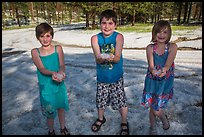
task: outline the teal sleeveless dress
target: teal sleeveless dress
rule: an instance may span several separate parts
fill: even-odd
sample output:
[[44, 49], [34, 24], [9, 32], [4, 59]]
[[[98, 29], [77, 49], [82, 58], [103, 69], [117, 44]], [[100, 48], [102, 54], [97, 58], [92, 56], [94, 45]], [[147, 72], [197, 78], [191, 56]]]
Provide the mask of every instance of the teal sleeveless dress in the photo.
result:
[[[167, 72], [165, 76], [161, 78], [156, 76], [154, 76], [150, 73], [149, 69], [147, 69], [147, 73], [145, 79], [144, 88], [142, 96], [141, 105], [148, 108], [151, 106], [154, 110], [158, 111], [160, 107], [161, 108], [163, 109], [166, 107], [169, 100], [170, 98], [171, 100], [173, 96], [174, 82], [174, 73], [175, 69], [174, 62], [173, 62], [170, 68]], [[169, 52], [168, 52], [170, 44], [169, 42], [166, 46], [165, 51], [165, 53], [161, 55], [158, 55], [156, 52], [157, 45], [156, 44], [152, 44], [153, 47], [154, 67], [157, 69], [163, 68], [165, 64], [168, 57]]]
[[[40, 96], [40, 101], [43, 115], [48, 118], [55, 118], [57, 113], [57, 109], [62, 108], [66, 110], [67, 111], [69, 110], [68, 101], [68, 97], [66, 87], [64, 81], [64, 80], [60, 83], [52, 80], [52, 76], [50, 75], [45, 75], [40, 72], [38, 68], [37, 70], [38, 82], [39, 86]], [[60, 67], [58, 56], [58, 54], [56, 50], [56, 45], [55, 47], [55, 52], [49, 55], [45, 56], [41, 56], [38, 47], [37, 50], [38, 52], [42, 62], [44, 66], [47, 70], [58, 72]]]

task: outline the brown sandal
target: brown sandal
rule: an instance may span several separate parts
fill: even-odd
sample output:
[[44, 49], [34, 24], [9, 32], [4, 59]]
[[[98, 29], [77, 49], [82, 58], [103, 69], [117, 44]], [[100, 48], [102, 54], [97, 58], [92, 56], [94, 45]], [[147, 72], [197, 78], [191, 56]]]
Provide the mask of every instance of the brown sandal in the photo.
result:
[[[129, 135], [129, 126], [128, 122], [126, 123], [121, 123], [121, 129], [120, 135]], [[127, 127], [124, 129], [123, 127], [122, 129], [123, 126]]]
[[70, 135], [70, 134], [66, 127], [63, 128], [65, 129], [60, 129], [61, 136], [62, 135]]
[[[93, 132], [97, 132], [106, 121], [105, 117], [103, 115], [103, 120], [97, 119], [94, 123], [93, 125], [92, 123], [92, 128], [91, 128]], [[97, 122], [101, 123], [98, 125]], [[93, 128], [95, 125], [96, 129]]]

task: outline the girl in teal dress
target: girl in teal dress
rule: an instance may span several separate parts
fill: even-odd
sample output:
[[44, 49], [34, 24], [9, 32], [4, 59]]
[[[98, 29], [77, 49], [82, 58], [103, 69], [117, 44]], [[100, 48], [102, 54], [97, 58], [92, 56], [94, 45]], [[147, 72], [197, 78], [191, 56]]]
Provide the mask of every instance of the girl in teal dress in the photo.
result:
[[60, 130], [62, 135], [65, 135], [70, 134], [69, 133], [65, 125], [65, 109], [67, 112], [69, 108], [68, 103], [68, 97], [66, 87], [64, 81], [66, 77], [65, 72], [64, 55], [62, 47], [60, 45], [56, 46], [51, 45], [51, 43], [54, 33], [53, 34], [53, 29], [49, 24], [45, 23], [42, 23], [36, 27], [36, 36], [42, 46], [39, 48], [34, 48], [31, 52], [33, 61], [37, 68], [37, 72], [38, 80], [40, 95], [40, 101], [42, 110], [42, 114], [47, 118], [47, 122], [49, 130], [48, 134], [51, 135], [55, 135], [54, 124], [54, 119], [58, 113], [60, 126]]
[[147, 73], [145, 79], [144, 88], [141, 102], [142, 106], [145, 106], [146, 108], [150, 108], [149, 114], [150, 126], [150, 134], [157, 134], [156, 132], [155, 117], [158, 116], [161, 120], [163, 124], [163, 129], [165, 130], [169, 129], [170, 125], [170, 124], [167, 117], [163, 110], [167, 105], [167, 104], [170, 98], [171, 100], [173, 96], [174, 80], [174, 72], [175, 68], [174, 65], [174, 61], [177, 51], [177, 45], [169, 42], [171, 37], [171, 27], [168, 21], [165, 21], [161, 20], [155, 24], [152, 30], [152, 44], [149, 44], [146, 49], [148, 65]]

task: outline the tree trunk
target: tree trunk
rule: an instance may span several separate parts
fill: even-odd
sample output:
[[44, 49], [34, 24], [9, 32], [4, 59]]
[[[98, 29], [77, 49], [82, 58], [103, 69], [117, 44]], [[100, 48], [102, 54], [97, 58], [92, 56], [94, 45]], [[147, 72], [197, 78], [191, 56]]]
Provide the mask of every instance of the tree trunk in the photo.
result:
[[61, 14], [62, 18], [62, 26], [64, 23], [64, 10], [62, 10], [62, 16]]
[[92, 17], [93, 21], [92, 22], [92, 29], [95, 29], [95, 12]]
[[187, 16], [188, 10], [188, 2], [185, 2], [184, 11], [184, 16], [182, 24], [183, 22], [185, 25]]
[[178, 26], [181, 22], [181, 19], [180, 21], [181, 17], [182, 6], [182, 2], [179, 2], [179, 8], [177, 9], [179, 9], [178, 13], [177, 22]]
[[61, 2], [56, 2], [56, 6], [57, 16], [57, 23], [59, 26], [60, 22], [60, 14], [62, 7], [61, 6]]
[[158, 22], [157, 21], [157, 9], [155, 7], [154, 12], [154, 23]]
[[134, 26], [135, 22], [135, 16], [136, 12], [137, 11], [133, 10], [132, 21], [132, 26]]
[[192, 3], [191, 1], [190, 4], [190, 5], [188, 13], [187, 23], [189, 24], [190, 17], [191, 15]]
[[48, 13], [46, 3], [44, 1], [43, 5], [44, 9], [43, 11], [44, 15], [44, 18], [46, 21]]
[[163, 4], [162, 2], [159, 10], [159, 21], [161, 19], [162, 15], [163, 8]]
[[198, 4], [196, 2], [195, 12], [194, 13], [193, 20], [196, 20], [196, 18], [198, 10]]
[[115, 2], [112, 2], [112, 10], [116, 12], [116, 7]]
[[85, 13], [86, 17], [86, 28], [90, 27], [89, 26], [89, 13], [87, 12]]
[[12, 15], [12, 18], [16, 17], [15, 16], [15, 7], [13, 2], [11, 2]]
[[33, 3], [34, 2], [30, 2], [30, 8], [31, 16], [31, 20], [34, 22], [35, 21], [34, 16]]
[[154, 21], [154, 15], [151, 15], [151, 23], [155, 22]]
[[72, 22], [72, 11], [73, 10], [69, 9], [69, 24], [73, 23]]
[[201, 2], [200, 9], [198, 20], [200, 21], [201, 20], [202, 12], [202, 4]]
[[19, 17], [18, 8], [16, 6], [16, 14], [17, 22], [19, 26], [20, 28], [21, 26], [21, 25]]

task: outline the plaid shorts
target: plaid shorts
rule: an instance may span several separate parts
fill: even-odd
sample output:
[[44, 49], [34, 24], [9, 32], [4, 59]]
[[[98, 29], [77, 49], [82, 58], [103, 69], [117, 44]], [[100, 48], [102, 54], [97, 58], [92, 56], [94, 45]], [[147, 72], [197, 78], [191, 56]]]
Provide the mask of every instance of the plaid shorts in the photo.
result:
[[110, 84], [106, 83], [97, 82], [97, 86], [96, 101], [96, 107], [101, 109], [105, 109], [107, 105], [112, 107], [113, 110], [119, 110], [123, 107], [127, 107], [127, 103], [126, 105], [127, 100], [124, 89], [124, 81], [122, 76], [117, 82], [113, 83]]

